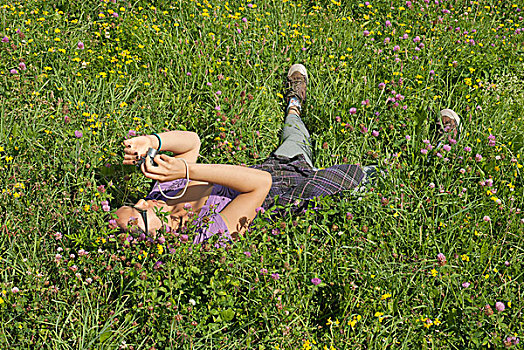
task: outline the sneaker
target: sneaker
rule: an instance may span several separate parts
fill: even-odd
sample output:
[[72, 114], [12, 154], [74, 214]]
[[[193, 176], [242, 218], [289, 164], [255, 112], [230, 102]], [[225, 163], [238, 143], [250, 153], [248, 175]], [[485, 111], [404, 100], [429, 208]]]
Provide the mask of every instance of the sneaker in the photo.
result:
[[461, 120], [458, 114], [454, 111], [450, 109], [445, 109], [440, 112], [440, 120], [436, 122], [435, 126], [436, 136], [440, 141], [444, 141], [445, 138], [452, 138], [458, 141], [462, 129]]
[[286, 84], [286, 93], [285, 97], [286, 107], [286, 112], [292, 107], [297, 107], [300, 113], [306, 100], [306, 89], [308, 81], [308, 77], [307, 70], [304, 65], [300, 64], [295, 64], [290, 67], [287, 75]]

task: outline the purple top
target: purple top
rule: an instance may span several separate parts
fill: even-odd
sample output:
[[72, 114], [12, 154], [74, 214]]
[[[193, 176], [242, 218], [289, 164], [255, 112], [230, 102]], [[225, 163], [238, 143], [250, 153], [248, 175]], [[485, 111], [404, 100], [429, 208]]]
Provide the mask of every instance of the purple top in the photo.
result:
[[[193, 242], [195, 244], [203, 243], [214, 234], [222, 234], [226, 241], [231, 240], [230, 233], [225, 222], [219, 213], [240, 193], [218, 184], [213, 184], [212, 191], [203, 207], [201, 209], [195, 223], [197, 227], [197, 234]], [[157, 181], [151, 191], [147, 196], [146, 200], [154, 199], [159, 200], [164, 200], [166, 199], [158, 189], [159, 184], [163, 192], [170, 197], [174, 196], [185, 187], [187, 179], [178, 179], [172, 181], [164, 182], [160, 185]]]

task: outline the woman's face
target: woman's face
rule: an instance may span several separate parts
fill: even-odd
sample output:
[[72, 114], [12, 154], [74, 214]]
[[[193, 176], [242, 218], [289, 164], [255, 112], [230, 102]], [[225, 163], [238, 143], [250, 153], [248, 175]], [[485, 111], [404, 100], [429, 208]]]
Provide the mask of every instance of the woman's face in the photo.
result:
[[145, 200], [141, 199], [136, 203], [134, 207], [125, 206], [118, 209], [116, 213], [118, 217], [117, 222], [121, 228], [128, 229], [129, 221], [136, 218], [138, 227], [145, 232], [145, 222], [141, 212], [145, 211], [148, 229], [148, 233], [153, 233], [163, 227], [163, 223], [156, 213], [158, 210], [169, 213], [166, 203], [162, 201], [150, 200]]

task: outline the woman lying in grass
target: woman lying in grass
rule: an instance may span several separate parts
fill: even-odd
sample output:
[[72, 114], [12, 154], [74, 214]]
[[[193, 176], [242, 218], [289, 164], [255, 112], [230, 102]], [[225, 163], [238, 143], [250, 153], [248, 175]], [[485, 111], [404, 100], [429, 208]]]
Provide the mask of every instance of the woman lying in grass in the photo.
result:
[[[290, 69], [287, 76], [287, 115], [282, 132], [282, 145], [262, 164], [250, 167], [220, 164], [197, 164], [201, 140], [196, 133], [183, 131], [175, 131], [133, 138], [125, 141], [125, 151], [124, 164], [137, 164], [150, 148], [175, 153], [174, 158], [163, 154], [154, 156], [156, 166], [147, 159], [141, 165], [141, 170], [146, 177], [157, 181], [145, 200], [141, 199], [133, 207], [123, 206], [117, 212], [117, 224], [125, 230], [132, 224], [151, 234], [164, 225], [157, 213], [163, 212], [167, 218], [167, 225], [175, 231], [183, 227], [194, 212], [197, 216], [194, 243], [202, 243], [218, 232], [228, 241], [232, 234], [241, 234], [247, 229], [259, 210], [265, 210], [272, 206], [278, 194], [278, 204], [284, 205], [294, 203], [298, 200], [306, 201], [316, 197], [330, 195], [354, 188], [374, 177], [375, 167], [361, 167], [357, 165], [336, 165], [326, 169], [318, 170], [313, 167], [309, 133], [301, 119], [301, 107], [306, 99], [307, 71], [303, 65], [295, 64]], [[452, 110], [443, 110], [438, 128], [442, 134], [446, 132], [457, 138], [461, 119]]]

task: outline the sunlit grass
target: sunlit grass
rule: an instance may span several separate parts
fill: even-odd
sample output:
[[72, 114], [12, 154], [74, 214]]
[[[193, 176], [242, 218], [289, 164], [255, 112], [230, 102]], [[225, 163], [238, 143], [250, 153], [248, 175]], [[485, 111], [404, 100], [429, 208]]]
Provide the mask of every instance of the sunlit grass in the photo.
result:
[[[0, 342], [3, 348], [216, 348], [303, 349], [388, 348], [512, 348], [522, 337], [523, 184], [522, 180], [523, 124], [523, 6], [515, 1], [438, 2], [432, 1], [348, 3], [333, 1], [198, 2], [194, 1], [31, 1], [8, 2], [0, 5], [0, 237]], [[162, 241], [128, 243], [107, 224], [116, 208], [145, 195], [151, 186], [135, 168], [122, 166], [121, 142], [129, 135], [178, 129], [198, 131], [202, 140], [202, 162], [252, 165], [263, 161], [277, 146], [283, 118], [282, 81], [291, 63], [305, 63], [310, 75], [305, 121], [311, 131], [317, 168], [343, 163], [378, 164], [385, 174], [366, 191], [317, 200], [300, 216], [258, 220], [247, 236], [227, 249], [202, 250], [165, 233]], [[442, 108], [452, 108], [461, 115], [464, 128], [460, 139], [437, 148], [430, 129]], [[103, 211], [105, 200], [112, 211]]]

